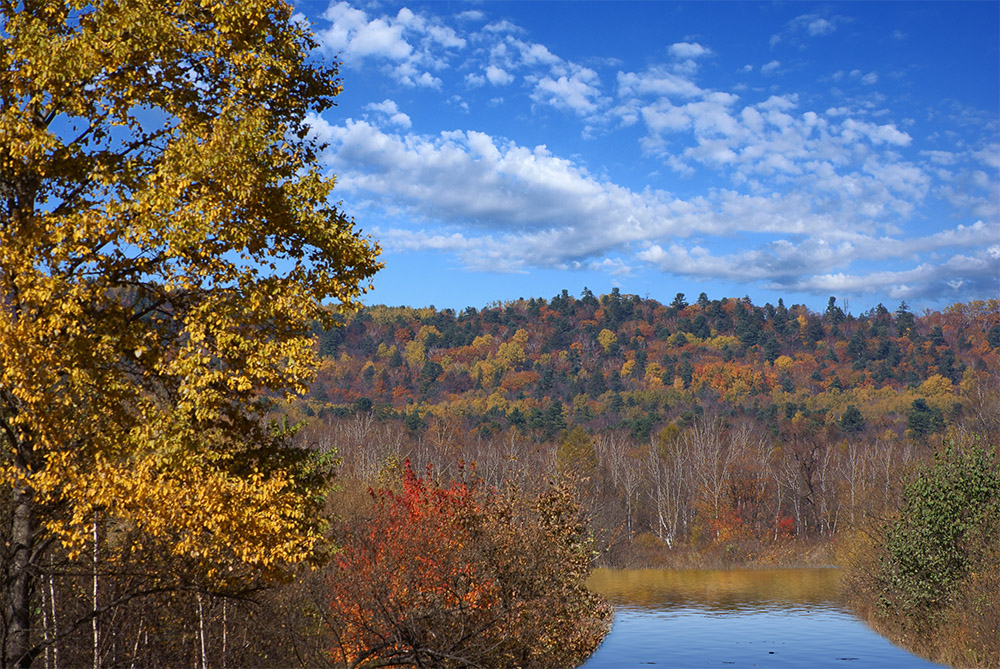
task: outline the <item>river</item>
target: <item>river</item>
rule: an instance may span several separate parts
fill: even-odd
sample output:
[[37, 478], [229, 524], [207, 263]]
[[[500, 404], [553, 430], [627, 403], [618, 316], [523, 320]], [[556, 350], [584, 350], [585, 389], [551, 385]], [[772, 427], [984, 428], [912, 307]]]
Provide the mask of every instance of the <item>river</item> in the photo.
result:
[[841, 669], [938, 667], [896, 646], [874, 632], [846, 610], [840, 597], [838, 569], [801, 569], [720, 571], [698, 570], [620, 570], [596, 569], [588, 585], [615, 606], [614, 627], [596, 652], [581, 669], [614, 669], [662, 667], [836, 667]]

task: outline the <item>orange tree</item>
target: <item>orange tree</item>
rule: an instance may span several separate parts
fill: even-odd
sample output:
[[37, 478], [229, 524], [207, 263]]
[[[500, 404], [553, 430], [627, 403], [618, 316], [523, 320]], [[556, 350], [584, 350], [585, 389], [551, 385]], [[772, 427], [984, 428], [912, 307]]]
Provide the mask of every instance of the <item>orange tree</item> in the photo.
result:
[[606, 629], [609, 609], [583, 585], [592, 563], [591, 541], [579, 508], [569, 488], [557, 484], [531, 497], [519, 492], [490, 490], [477, 483], [453, 482], [445, 486], [431, 476], [417, 477], [407, 464], [401, 493], [384, 490], [373, 492], [376, 501], [372, 518], [347, 526], [329, 583], [331, 624], [335, 641], [332, 655], [335, 662], [348, 667], [400, 666], [569, 666], [582, 660], [596, 647]]

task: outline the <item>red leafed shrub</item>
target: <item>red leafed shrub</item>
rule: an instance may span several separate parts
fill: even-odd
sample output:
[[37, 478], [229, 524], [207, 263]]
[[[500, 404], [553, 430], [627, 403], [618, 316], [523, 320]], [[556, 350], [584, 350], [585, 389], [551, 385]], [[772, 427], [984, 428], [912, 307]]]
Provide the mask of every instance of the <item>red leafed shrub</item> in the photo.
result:
[[795, 532], [795, 525], [794, 518], [790, 516], [785, 516], [780, 518], [776, 526], [775, 532], [775, 536], [785, 538], [794, 536]]
[[407, 463], [401, 492], [376, 491], [373, 518], [349, 524], [329, 582], [331, 623], [335, 640], [333, 661], [351, 667], [411, 665], [420, 666], [568, 666], [578, 663], [594, 649], [607, 629], [608, 608], [582, 585], [590, 570], [593, 554], [583, 518], [570, 490], [555, 485], [535, 496], [488, 490], [474, 483], [439, 483], [433, 476], [417, 477]]

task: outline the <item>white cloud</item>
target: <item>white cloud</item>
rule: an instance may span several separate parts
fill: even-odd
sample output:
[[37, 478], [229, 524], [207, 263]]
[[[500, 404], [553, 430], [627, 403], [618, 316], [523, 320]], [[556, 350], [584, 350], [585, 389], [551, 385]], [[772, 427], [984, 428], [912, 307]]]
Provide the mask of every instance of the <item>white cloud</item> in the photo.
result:
[[842, 135], [845, 141], [852, 142], [864, 137], [876, 144], [881, 144], [885, 143], [898, 146], [908, 146], [912, 140], [910, 135], [897, 129], [894, 124], [877, 125], [869, 122], [859, 121], [849, 118], [842, 123]]
[[[838, 293], [859, 294], [886, 293], [895, 298], [912, 297], [919, 294], [940, 293], [947, 286], [955, 287], [955, 275], [961, 275], [961, 283], [977, 285], [980, 290], [988, 291], [991, 283], [995, 286], [1000, 276], [1000, 253], [992, 253], [977, 246], [982, 236], [990, 233], [977, 223], [973, 230], [962, 228], [912, 242], [865, 238], [831, 244], [821, 239], [810, 239], [798, 244], [785, 240], [777, 240], [759, 248], [731, 254], [715, 255], [702, 246], [686, 247], [678, 243], [664, 247], [655, 243], [637, 254], [638, 258], [671, 273], [706, 279], [723, 279], [733, 281], [765, 281], [770, 288], [810, 292], [820, 294]], [[888, 271], [878, 270], [849, 273], [834, 270], [870, 260], [898, 259], [903, 254], [932, 250], [938, 251], [952, 246], [967, 247], [969, 252], [953, 254], [943, 263], [918, 262], [906, 269]]]
[[932, 150], [921, 150], [920, 154], [932, 162], [942, 165], [954, 165], [958, 160], [958, 154], [952, 151]]
[[837, 28], [837, 24], [848, 21], [843, 17], [824, 17], [817, 14], [805, 14], [794, 18], [787, 23], [786, 28], [786, 34], [800, 33], [804, 33], [810, 37], [814, 37], [828, 35], [834, 32]]
[[492, 85], [506, 85], [512, 83], [514, 80], [514, 76], [499, 67], [490, 64], [486, 69], [486, 78]]
[[380, 103], [371, 103], [365, 106], [365, 109], [377, 112], [386, 118], [392, 124], [405, 128], [410, 128], [412, 124], [411, 119], [408, 115], [400, 111], [394, 101], [387, 99]]
[[[498, 263], [513, 270], [529, 267], [602, 267], [610, 272], [628, 271], [630, 264], [622, 255], [635, 247], [634, 258], [673, 274], [695, 277], [764, 282], [787, 289], [819, 291], [863, 285], [862, 277], [873, 277], [872, 286], [908, 285], [911, 291], [927, 290], [926, 261], [918, 260], [910, 270], [864, 273], [844, 271], [860, 262], [898, 261], [952, 250], [946, 268], [968, 281], [985, 281], [988, 272], [997, 268], [998, 254], [984, 251], [1000, 233], [998, 223], [981, 221], [919, 238], [874, 237], [858, 212], [845, 219], [840, 213], [810, 210], [810, 192], [752, 196], [728, 189], [682, 201], [658, 190], [636, 192], [596, 177], [569, 160], [552, 155], [544, 146], [529, 148], [474, 131], [452, 131], [435, 137], [390, 135], [361, 120], [335, 126], [315, 117], [312, 122], [317, 138], [330, 142], [329, 166], [340, 174], [340, 188], [347, 193], [402, 207], [402, 219], [441, 221], [433, 231], [394, 227], [383, 233], [383, 242], [404, 249], [425, 248], [456, 253], [470, 267], [491, 268]], [[784, 236], [755, 249], [716, 255], [700, 243], [684, 243], [690, 237], [757, 235], [765, 232]], [[922, 189], [920, 174], [893, 165], [897, 188]], [[771, 110], [787, 109], [788, 99], [771, 100]], [[393, 106], [381, 103], [388, 114]]]
[[1000, 144], [996, 143], [992, 143], [985, 148], [974, 152], [973, 156], [985, 166], [994, 170], [1000, 170]]
[[597, 73], [588, 68], [576, 67], [571, 74], [558, 76], [555, 80], [552, 76], [546, 76], [536, 79], [529, 77], [529, 81], [534, 79], [535, 88], [532, 93], [532, 98], [535, 102], [548, 104], [558, 108], [569, 109], [584, 117], [597, 111], [599, 102], [601, 98], [600, 83]]
[[[442, 80], [432, 75], [428, 72], [423, 72], [412, 81], [412, 85], [434, 88], [441, 88]], [[411, 83], [409, 80], [404, 80], [404, 83]]]
[[895, 299], [928, 298], [961, 299], [968, 294], [996, 294], [1000, 275], [1000, 260], [981, 251], [972, 255], [956, 254], [941, 262], [924, 262], [907, 269], [892, 271], [876, 271], [861, 273], [850, 273], [840, 272], [809, 276], [781, 285], [782, 288], [823, 294], [830, 293], [865, 295], [884, 293]]
[[436, 19], [432, 20], [405, 7], [394, 16], [382, 16], [370, 18], [366, 12], [352, 7], [346, 2], [335, 2], [321, 16], [331, 23], [327, 29], [318, 29], [315, 33], [321, 46], [329, 53], [339, 54], [347, 67], [359, 67], [368, 60], [386, 63], [386, 72], [405, 85], [439, 88], [442, 83], [441, 79], [431, 74], [428, 69], [447, 67], [448, 50], [461, 49], [466, 46], [466, 40], [458, 35], [453, 28], [443, 25]]
[[319, 36], [324, 46], [331, 51], [344, 53], [344, 57], [361, 59], [367, 56], [380, 56], [387, 59], [400, 60], [408, 58], [412, 52], [412, 47], [403, 37], [403, 25], [390, 25], [388, 21], [382, 18], [377, 18], [369, 21], [365, 12], [351, 7], [344, 2], [331, 5], [322, 16], [333, 24], [328, 30], [319, 32]]
[[507, 33], [516, 34], [524, 32], [522, 29], [509, 21], [505, 19], [500, 21], [494, 22], [489, 24], [484, 27], [485, 31], [493, 33]]
[[668, 50], [673, 57], [681, 59], [693, 59], [705, 56], [711, 54], [711, 50], [697, 43], [685, 42], [679, 42], [671, 45]]
[[835, 30], [835, 27], [833, 23], [823, 18], [816, 18], [809, 22], [806, 29], [809, 35], [813, 36], [829, 34]]
[[775, 72], [779, 69], [781, 65], [780, 61], [776, 60], [773, 60], [763, 65], [760, 69], [763, 74], [767, 75], [771, 74]]
[[[315, 134], [332, 145], [328, 163], [339, 175], [339, 187], [346, 191], [363, 192], [401, 202], [418, 215], [431, 216], [453, 224], [465, 223], [518, 238], [505, 252], [520, 262], [542, 262], [551, 265], [602, 254], [605, 249], [643, 238], [671, 232], [684, 233], [672, 209], [674, 202], [663, 193], [640, 194], [594, 177], [570, 161], [553, 156], [544, 146], [529, 148], [498, 141], [480, 132], [448, 132], [436, 137], [390, 135], [363, 121], [349, 121], [343, 126], [333, 126], [320, 119], [312, 119]], [[530, 242], [548, 238], [553, 244], [544, 251]]]
[[673, 97], [693, 98], [701, 95], [705, 92], [688, 78], [660, 69], [654, 68], [642, 73], [632, 73], [618, 72], [617, 79], [619, 97], [627, 97], [633, 95], [659, 95]]
[[526, 66], [542, 65], [547, 66], [553, 66], [561, 63], [562, 59], [552, 53], [543, 45], [535, 43], [526, 43], [519, 41], [515, 41], [514, 43], [521, 53], [522, 64]]

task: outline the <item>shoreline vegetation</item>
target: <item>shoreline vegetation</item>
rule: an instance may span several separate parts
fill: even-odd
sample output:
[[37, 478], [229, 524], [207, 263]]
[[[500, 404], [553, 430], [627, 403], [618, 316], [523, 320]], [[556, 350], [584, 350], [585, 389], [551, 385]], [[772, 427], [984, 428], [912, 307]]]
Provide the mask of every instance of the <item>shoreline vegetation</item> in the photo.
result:
[[598, 567], [616, 569], [647, 569], [702, 570], [731, 569], [752, 570], [838, 567], [839, 539], [784, 539], [777, 542], [755, 541], [743, 542], [739, 545], [732, 544], [703, 546], [679, 545], [672, 548], [665, 546], [653, 536], [644, 534], [636, 537], [628, 549], [613, 562], [606, 560], [598, 560]]
[[595, 555], [586, 517], [568, 481], [546, 483], [531, 491], [516, 487], [492, 488], [470, 474], [450, 481], [436, 477], [430, 467], [418, 476], [407, 461], [383, 479], [386, 487], [367, 490], [373, 503], [366, 512], [355, 506], [339, 519], [338, 551], [326, 572], [328, 629], [333, 661], [336, 666], [534, 667], [555, 668], [579, 665], [594, 651], [610, 628], [612, 610], [585, 586]]
[[857, 534], [844, 561], [844, 589], [849, 605], [862, 620], [889, 640], [932, 661], [957, 667], [1000, 667], [1000, 444], [976, 441], [949, 444], [912, 476], [904, 488], [899, 512], [888, 521], [870, 526]]

